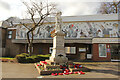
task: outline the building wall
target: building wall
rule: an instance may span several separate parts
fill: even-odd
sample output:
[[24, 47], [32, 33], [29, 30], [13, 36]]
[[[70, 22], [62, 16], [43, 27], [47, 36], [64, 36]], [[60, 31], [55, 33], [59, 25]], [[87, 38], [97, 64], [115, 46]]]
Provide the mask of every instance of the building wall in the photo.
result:
[[6, 28], [2, 28], [2, 47], [4, 47], [5, 49], [6, 45], [6, 35], [7, 29]]
[[44, 54], [42, 55], [46, 54], [49, 54], [49, 48], [50, 44], [44, 44], [40, 43], [42, 44], [39, 43], [37, 44], [33, 44], [34, 49], [33, 50], [33, 54]]
[[[93, 46], [93, 51], [92, 56], [93, 54], [92, 60], [95, 61], [111, 61], [111, 53], [109, 52], [107, 52], [107, 57], [99, 57], [99, 44], [101, 43], [94, 43]], [[107, 45], [108, 46], [109, 45], [110, 47], [110, 44], [107, 43], [106, 45], [106, 49], [108, 49]]]
[[6, 35], [7, 29], [2, 27], [0, 27], [0, 52], [1, 56], [5, 56], [6, 54]]
[[[52, 44], [46, 43], [35, 43], [37, 44], [33, 44], [33, 48], [34, 46], [33, 51], [33, 55], [36, 54], [34, 55], [39, 54], [44, 54], [42, 55], [47, 54], [52, 54], [49, 52], [50, 48], [51, 46], [52, 48]], [[76, 47], [76, 54], [70, 54], [72, 53], [66, 54], [70, 61], [71, 60], [75, 60], [73, 59], [80, 60], [80, 56], [81, 52], [79, 52], [79, 48], [86, 48], [86, 44], [79, 44], [73, 43], [71, 44], [67, 43], [66, 42], [65, 47]], [[19, 45], [21, 44], [17, 44], [15, 45]], [[25, 49], [24, 51], [26, 52]], [[21, 47], [20, 46], [20, 48], [21, 48]], [[20, 51], [21, 51], [21, 50], [20, 49]], [[17, 50], [17, 52], [18, 52], [18, 51]]]
[[1, 36], [0, 41], [0, 56], [2, 56], [2, 35], [1, 31], [2, 31], [0, 27], [0, 38]]
[[69, 54], [66, 53], [67, 56], [69, 60], [80, 60], [80, 54], [83, 52], [79, 52], [79, 48], [86, 48], [86, 45], [84, 44], [78, 44], [80, 43], [76, 44], [77, 43], [70, 44], [66, 43], [65, 46], [66, 47], [76, 47], [76, 54], [69, 53]]
[[[6, 37], [7, 35], [6, 39], [7, 37], [6, 44], [6, 49], [7, 53], [6, 56], [13, 56], [13, 57], [17, 55], [18, 54], [23, 53], [25, 50], [25, 45], [23, 44], [14, 44], [12, 43], [12, 39], [15, 39], [16, 35], [16, 30], [14, 29], [8, 29], [7, 32]], [[11, 31], [12, 31], [12, 38], [10, 40], [8, 37], [8, 32]]]

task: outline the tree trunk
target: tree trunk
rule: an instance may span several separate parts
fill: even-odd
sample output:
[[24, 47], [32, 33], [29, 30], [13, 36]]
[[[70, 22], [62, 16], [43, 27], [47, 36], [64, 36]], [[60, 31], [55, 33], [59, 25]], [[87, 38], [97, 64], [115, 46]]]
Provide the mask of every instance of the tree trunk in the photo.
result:
[[28, 52], [30, 57], [32, 53], [33, 52], [32, 47], [32, 43], [28, 43]]
[[[32, 50], [33, 44], [33, 40], [34, 36], [33, 31], [32, 31], [28, 31], [27, 34], [28, 46], [28, 52], [30, 57], [33, 52], [33, 48]], [[32, 39], [29, 38], [29, 36], [30, 32], [31, 32], [32, 36]]]

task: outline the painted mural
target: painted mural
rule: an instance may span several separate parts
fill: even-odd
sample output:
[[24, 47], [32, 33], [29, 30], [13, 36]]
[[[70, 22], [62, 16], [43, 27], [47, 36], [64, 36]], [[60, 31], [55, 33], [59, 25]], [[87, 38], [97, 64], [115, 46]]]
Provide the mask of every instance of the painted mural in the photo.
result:
[[[74, 38], [89, 37], [87, 38], [92, 37], [120, 37], [120, 29], [118, 25], [118, 22], [78, 22], [74, 23], [63, 23], [62, 27], [62, 31], [66, 34], [65, 38]], [[51, 38], [51, 36], [50, 32], [54, 30], [55, 26], [54, 24], [45, 24], [40, 27], [37, 27], [35, 31], [34, 32], [34, 39], [50, 38]], [[17, 26], [16, 34], [16, 38], [19, 39], [24, 39], [28, 36], [26, 34], [28, 30], [23, 26]], [[30, 35], [29, 35], [30, 37], [32, 36]]]

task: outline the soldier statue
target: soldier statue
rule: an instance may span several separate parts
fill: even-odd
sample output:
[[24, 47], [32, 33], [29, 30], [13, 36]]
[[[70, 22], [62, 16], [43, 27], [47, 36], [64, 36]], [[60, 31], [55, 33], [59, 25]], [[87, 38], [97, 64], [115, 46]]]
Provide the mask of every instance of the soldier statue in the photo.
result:
[[55, 19], [56, 19], [56, 26], [55, 30], [58, 32], [59, 31], [61, 31], [62, 21], [62, 17], [61, 19], [62, 12], [57, 12]]

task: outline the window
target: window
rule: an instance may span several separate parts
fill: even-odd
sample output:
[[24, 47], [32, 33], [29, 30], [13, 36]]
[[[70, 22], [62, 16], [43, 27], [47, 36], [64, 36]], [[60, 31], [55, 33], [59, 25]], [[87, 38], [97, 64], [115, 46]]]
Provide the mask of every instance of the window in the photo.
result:
[[70, 54], [76, 54], [76, 47], [65, 47], [65, 53]]
[[120, 44], [110, 44], [111, 59], [114, 60], [120, 60]]
[[70, 47], [65, 47], [65, 53], [70, 53]]
[[99, 57], [107, 57], [106, 48], [106, 44], [99, 44]]
[[8, 35], [8, 38], [11, 39], [12, 37], [12, 35]]
[[53, 49], [52, 48], [54, 47], [49, 47], [49, 53], [52, 53]]
[[12, 31], [8, 31], [8, 38], [11, 39], [12, 37]]

